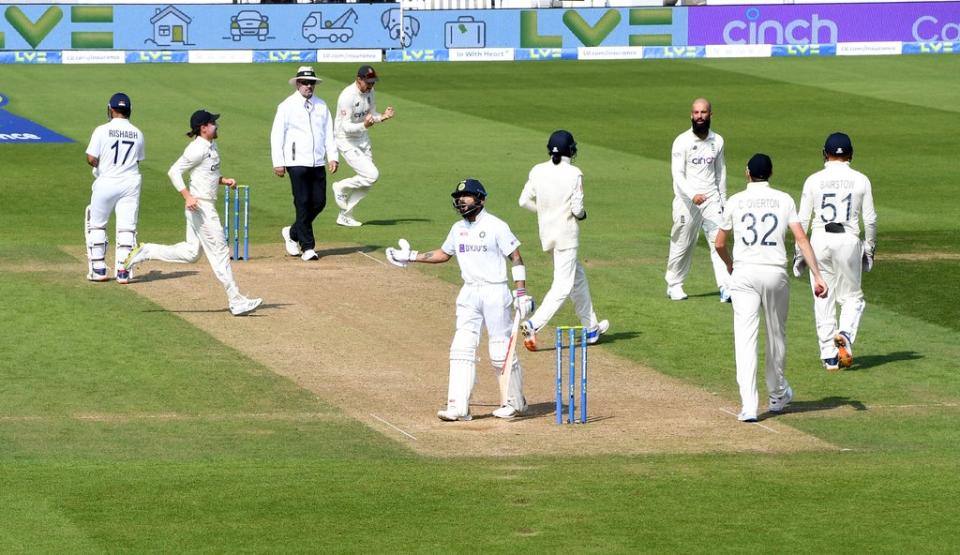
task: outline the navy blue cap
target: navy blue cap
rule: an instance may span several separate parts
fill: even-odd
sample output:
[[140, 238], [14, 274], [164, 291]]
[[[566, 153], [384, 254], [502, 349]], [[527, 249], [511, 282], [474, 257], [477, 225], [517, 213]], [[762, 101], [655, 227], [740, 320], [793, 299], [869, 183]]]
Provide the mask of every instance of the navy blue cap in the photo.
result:
[[110, 108], [119, 112], [129, 115], [132, 107], [130, 99], [128, 95], [122, 92], [118, 92], [111, 96], [108, 105]]
[[747, 167], [751, 177], [760, 180], [767, 180], [772, 174], [773, 166], [771, 158], [767, 154], [757, 153], [748, 161]]
[[191, 129], [196, 130], [206, 124], [216, 121], [221, 116], [218, 114], [214, 114], [202, 109], [193, 113], [190, 120]]
[[450, 195], [454, 198], [468, 194], [476, 196], [482, 199], [487, 196], [485, 189], [481, 182], [475, 179], [469, 178], [458, 183], [455, 191]]
[[853, 153], [852, 143], [848, 135], [841, 132], [836, 132], [827, 137], [824, 147], [824, 152], [831, 155], [840, 156], [851, 156]]

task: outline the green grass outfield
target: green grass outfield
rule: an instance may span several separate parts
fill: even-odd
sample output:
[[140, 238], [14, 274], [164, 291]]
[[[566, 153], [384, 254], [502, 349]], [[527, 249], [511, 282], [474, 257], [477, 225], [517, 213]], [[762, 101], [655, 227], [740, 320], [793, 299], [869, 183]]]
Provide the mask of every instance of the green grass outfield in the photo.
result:
[[[804, 177], [820, 168], [824, 136], [840, 128], [853, 136], [856, 167], [872, 178], [879, 217], [878, 263], [865, 280], [867, 304], [854, 370], [828, 376], [819, 366], [807, 287], [793, 280], [787, 375], [796, 391], [795, 410], [778, 419], [844, 449], [835, 453], [684, 455], [431, 459], [412, 453], [154, 305], [125, 287], [88, 285], [80, 265], [57, 247], [82, 244], [82, 216], [92, 180], [82, 153], [111, 93], [122, 89], [133, 98], [133, 120], [147, 135], [140, 240], [168, 242], [183, 238], [182, 202], [164, 174], [186, 144], [188, 114], [201, 107], [220, 113], [223, 172], [252, 186], [252, 241], [279, 245], [279, 229], [292, 217], [289, 182], [272, 176], [267, 135], [276, 105], [287, 93], [294, 65], [0, 66], [0, 92], [12, 97], [7, 109], [76, 139], [75, 145], [0, 145], [0, 552], [81, 553], [127, 552], [762, 552], [957, 552], [960, 534], [956, 513], [960, 451], [960, 350], [955, 139], [960, 56], [807, 59], [433, 64], [381, 64], [378, 101], [396, 106], [397, 118], [371, 133], [382, 180], [356, 213], [367, 225], [357, 230], [335, 227], [331, 208], [316, 223], [321, 241], [386, 247], [404, 236], [419, 249], [438, 247], [455, 217], [448, 194], [461, 177], [477, 176], [490, 190], [489, 209], [508, 221], [524, 243], [532, 290], [539, 300], [549, 285], [550, 264], [537, 247], [535, 218], [515, 205], [528, 169], [545, 158], [545, 141], [554, 128], [569, 128], [579, 141], [590, 218], [583, 225], [582, 251], [599, 314], [614, 323], [607, 349], [736, 402], [730, 309], [716, 301], [705, 245], [701, 243], [687, 287], [689, 302], [668, 303], [662, 278], [670, 223], [669, 148], [674, 137], [687, 125], [690, 100], [704, 94], [714, 102], [714, 128], [727, 139], [730, 191], [742, 188], [741, 169], [754, 151], [772, 155], [775, 184], [798, 197]], [[356, 69], [353, 65], [317, 65], [325, 80], [317, 92], [331, 104]], [[455, 282], [456, 266], [417, 269]], [[361, 296], [362, 287], [319, 283]], [[126, 352], [152, 352], [149, 358], [127, 358]]]

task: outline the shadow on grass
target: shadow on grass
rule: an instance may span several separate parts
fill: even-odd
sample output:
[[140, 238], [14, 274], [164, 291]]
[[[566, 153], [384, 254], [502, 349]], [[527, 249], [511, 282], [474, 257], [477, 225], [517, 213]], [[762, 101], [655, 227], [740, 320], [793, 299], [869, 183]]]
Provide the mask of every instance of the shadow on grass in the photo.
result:
[[150, 273], [138, 275], [134, 278], [133, 283], [140, 282], [158, 281], [172, 279], [176, 279], [194, 276], [199, 272], [195, 270], [188, 270], [172, 272], [163, 272], [159, 270], [151, 270]]
[[[209, 313], [211, 314], [225, 312], [229, 312], [229, 307], [224, 308], [171, 310], [160, 308], [156, 309], [144, 310], [143, 313], [172, 313], [176, 314], [201, 313]], [[287, 306], [291, 306], [292, 303], [263, 303], [253, 312], [238, 317], [247, 318], [255, 318], [259, 316], [259, 312], [270, 309], [281, 309]]]
[[849, 372], [872, 369], [888, 363], [922, 359], [923, 355], [914, 351], [898, 351], [882, 355], [862, 355], [854, 357], [854, 365], [850, 368], [844, 369], [845, 372]]
[[[555, 332], [542, 332], [537, 334], [537, 348], [536, 352], [556, 352], [555, 336]], [[603, 334], [599, 342], [589, 347], [633, 339], [640, 336], [641, 332], [628, 331], [623, 332]], [[578, 354], [581, 347], [580, 337], [578, 334], [577, 342]], [[564, 349], [567, 349], [568, 336], [564, 335]]]
[[[787, 414], [831, 410], [848, 406], [858, 411], [864, 411], [868, 409], [861, 401], [847, 397], [832, 396], [823, 398], [815, 401], [794, 401], [790, 403], [785, 412]], [[767, 413], [761, 416], [761, 420], [778, 416], [778, 413]]]
[[354, 246], [350, 247], [342, 247], [327, 249], [317, 249], [317, 253], [321, 259], [330, 256], [338, 256], [354, 254], [358, 252], [368, 253], [373, 252], [381, 248], [379, 245], [364, 245], [358, 247]]
[[363, 223], [366, 226], [390, 226], [407, 223], [420, 222], [428, 223], [433, 221], [432, 220], [423, 218], [397, 218], [399, 219], [377, 220], [371, 220]]

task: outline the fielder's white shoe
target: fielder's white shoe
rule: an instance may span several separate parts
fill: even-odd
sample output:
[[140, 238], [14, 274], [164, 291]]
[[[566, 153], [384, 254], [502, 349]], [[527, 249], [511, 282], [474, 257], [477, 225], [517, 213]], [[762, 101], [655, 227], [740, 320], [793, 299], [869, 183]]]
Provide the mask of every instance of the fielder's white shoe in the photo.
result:
[[439, 419], [450, 422], [455, 421], [471, 421], [472, 417], [469, 413], [465, 415], [461, 415], [452, 409], [438, 411], [437, 415]]
[[116, 275], [116, 280], [118, 284], [128, 284], [130, 280], [130, 271], [126, 269], [120, 269], [122, 270], [117, 270]]
[[784, 394], [780, 397], [776, 397], [770, 396], [768, 399], [768, 411], [775, 413], [782, 413], [793, 399], [793, 395], [792, 388], [788, 385]]
[[131, 271], [146, 258], [144, 251], [144, 246], [142, 243], [138, 243], [128, 254], [123, 262], [124, 270]]
[[353, 218], [345, 211], [341, 210], [336, 221], [338, 225], [349, 227], [359, 227], [363, 225], [362, 223], [358, 221]]
[[666, 293], [667, 297], [671, 300], [676, 301], [684, 300], [688, 298], [688, 295], [684, 291], [681, 284], [676, 286], [668, 287]]
[[518, 409], [510, 405], [502, 406], [492, 412], [493, 416], [503, 419], [511, 419], [525, 414], [528, 407], [525, 401], [523, 404], [523, 408]]
[[603, 320], [598, 323], [598, 327], [587, 331], [587, 343], [590, 345], [596, 344], [599, 340], [601, 335], [605, 334], [609, 329], [610, 325], [608, 320]]
[[254, 298], [252, 299], [241, 297], [241, 299], [231, 303], [229, 308], [232, 315], [237, 316], [241, 316], [252, 312], [263, 303], [262, 298]]
[[309, 249], [304, 251], [301, 257], [302, 261], [307, 261], [318, 260], [319, 256], [314, 249]]
[[758, 421], [756, 414], [751, 414], [744, 412], [740, 412], [737, 417], [738, 421], [743, 422], [753, 423]]
[[281, 229], [281, 234], [285, 244], [286, 253], [291, 256], [301, 256], [301, 250], [297, 241], [293, 241], [290, 236], [290, 232], [291, 226], [286, 226]]
[[528, 319], [521, 324], [521, 332], [524, 338], [523, 340], [525, 348], [530, 351], [534, 352], [537, 350], [536, 335], [536, 330]]
[[842, 331], [834, 337], [834, 342], [838, 350], [839, 367], [844, 368], [848, 368], [852, 365], [853, 361], [852, 344], [847, 333]]
[[93, 282], [103, 282], [111, 280], [107, 273], [107, 268], [98, 269], [94, 268], [88, 272], [87, 279]]
[[732, 298], [729, 292], [725, 287], [721, 287], [719, 292], [720, 302], [723, 303], [732, 303]]

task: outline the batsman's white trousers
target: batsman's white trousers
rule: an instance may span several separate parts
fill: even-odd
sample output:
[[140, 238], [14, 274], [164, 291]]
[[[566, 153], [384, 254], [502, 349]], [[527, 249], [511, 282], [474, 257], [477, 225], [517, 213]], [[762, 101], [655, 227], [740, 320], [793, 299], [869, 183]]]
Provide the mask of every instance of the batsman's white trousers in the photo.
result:
[[559, 309], [568, 297], [572, 300], [576, 314], [582, 326], [592, 329], [598, 327], [598, 320], [594, 311], [587, 278], [583, 267], [577, 258], [578, 252], [577, 248], [553, 250], [554, 264], [553, 282], [550, 289], [544, 297], [540, 306], [529, 319], [534, 328], [538, 330], [547, 324]]
[[111, 179], [97, 178], [93, 184], [90, 204], [87, 216], [86, 230], [88, 249], [88, 257], [91, 267], [105, 268], [104, 260], [106, 244], [106, 230], [111, 212], [116, 212], [115, 247], [115, 268], [121, 270], [123, 261], [136, 243], [136, 235], [142, 178], [138, 175], [134, 178], [129, 178], [122, 181]]
[[735, 352], [737, 377], [743, 412], [755, 416], [758, 412], [757, 374], [758, 364], [757, 350], [760, 314], [762, 308], [767, 332], [765, 362], [765, 375], [768, 394], [772, 396], [784, 396], [788, 384], [784, 376], [786, 350], [785, 339], [785, 327], [789, 304], [789, 286], [787, 274], [784, 268], [777, 266], [753, 264], [737, 264], [727, 283], [731, 294], [734, 320]]
[[197, 210], [185, 209], [186, 225], [186, 240], [173, 245], [144, 244], [144, 259], [160, 260], [175, 263], [191, 263], [198, 260], [201, 248], [205, 254], [216, 277], [223, 285], [229, 302], [240, 300], [241, 296], [233, 276], [230, 261], [230, 252], [217, 209], [215, 201], [199, 200]]
[[[469, 413], [469, 402], [476, 379], [475, 364], [481, 331], [484, 324], [487, 332], [490, 363], [504, 360], [506, 345], [512, 330], [512, 307], [513, 297], [507, 284], [498, 284], [466, 284], [461, 288], [456, 301], [456, 332], [451, 347], [450, 369], [448, 387], [448, 408], [463, 416]], [[521, 403], [523, 399], [522, 386], [522, 372], [513, 371], [508, 388], [508, 399]], [[519, 410], [523, 406], [514, 406]]]
[[709, 197], [699, 206], [688, 200], [675, 196], [672, 209], [673, 221], [665, 279], [669, 287], [682, 285], [690, 270], [695, 247], [702, 227], [707, 239], [717, 287], [724, 287], [728, 277], [725, 264], [715, 250], [715, 239], [722, 220], [722, 206], [718, 196]]
[[333, 183], [332, 187], [336, 204], [349, 215], [359, 202], [369, 193], [370, 189], [379, 177], [379, 171], [373, 161], [371, 147], [369, 143], [364, 146], [353, 146], [340, 152], [346, 162], [354, 171], [356, 175]]
[[[822, 299], [815, 297], [814, 307], [819, 345], [822, 359], [837, 357], [838, 351], [833, 340], [839, 331], [848, 333], [851, 343], [855, 341], [865, 303], [861, 286], [863, 246], [859, 238], [851, 233], [829, 233], [818, 229], [812, 233], [811, 244], [818, 261], [822, 276], [828, 287], [828, 296]], [[839, 324], [836, 315], [836, 304], [840, 305]], [[811, 287], [816, 286], [811, 273]]]

